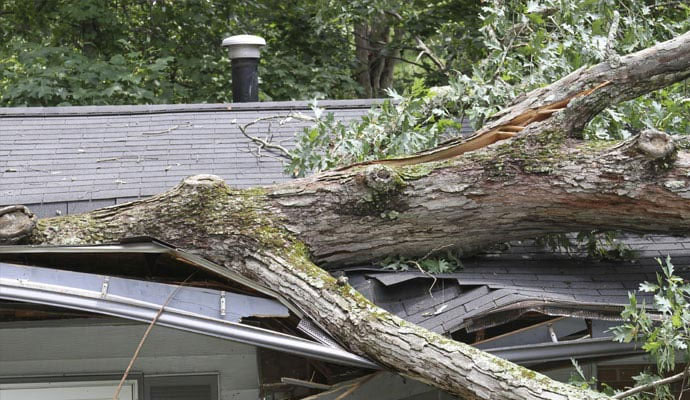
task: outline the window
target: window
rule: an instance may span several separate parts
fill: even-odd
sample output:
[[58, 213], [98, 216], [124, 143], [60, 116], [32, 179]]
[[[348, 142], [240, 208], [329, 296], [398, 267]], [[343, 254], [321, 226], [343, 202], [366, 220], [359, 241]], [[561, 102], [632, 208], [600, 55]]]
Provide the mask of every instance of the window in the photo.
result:
[[[112, 400], [113, 396], [119, 383], [117, 380], [107, 380], [99, 381], [93, 380], [91, 381], [68, 381], [34, 382], [0, 384], [0, 397], [3, 400], [24, 400], [28, 399], [37, 400]], [[139, 395], [139, 384], [137, 380], [127, 380], [124, 384], [118, 398], [120, 400], [140, 400]]]
[[[0, 400], [112, 400], [114, 394], [119, 383], [118, 376], [80, 376], [76, 377], [0, 378]], [[219, 400], [219, 383], [217, 374], [191, 375], [144, 376], [140, 374], [132, 374], [124, 384], [119, 396], [118, 400]]]
[[218, 400], [218, 375], [196, 375], [194, 376], [184, 375], [178, 376], [170, 376], [146, 377], [144, 381], [145, 400]]

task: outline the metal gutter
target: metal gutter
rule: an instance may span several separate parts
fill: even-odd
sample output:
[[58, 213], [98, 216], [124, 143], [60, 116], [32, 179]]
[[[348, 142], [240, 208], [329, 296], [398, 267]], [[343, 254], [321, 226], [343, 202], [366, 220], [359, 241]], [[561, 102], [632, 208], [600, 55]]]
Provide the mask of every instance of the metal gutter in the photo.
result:
[[265, 287], [241, 275], [231, 271], [226, 268], [207, 260], [202, 257], [194, 255], [181, 251], [173, 249], [169, 249], [169, 253], [190, 263], [212, 272], [218, 275], [236, 282], [251, 288], [258, 292], [274, 298], [286, 307], [296, 315], [301, 318], [305, 318], [304, 312], [285, 299], [282, 295], [275, 291]]
[[520, 364], [532, 364], [538, 362], [544, 362], [562, 360], [566, 360], [572, 358], [589, 358], [640, 353], [641, 349], [634, 343], [623, 343], [613, 342], [611, 337], [605, 337], [603, 338], [587, 339], [568, 341], [562, 341], [555, 343], [550, 342], [546, 343], [515, 346], [485, 349], [483, 350], [499, 357]]
[[161, 244], [158, 242], [136, 242], [138, 243], [110, 244], [79, 246], [64, 246], [42, 245], [4, 245], [0, 246], [0, 254], [70, 254], [87, 253], [94, 254], [117, 253], [156, 253], [161, 254], [170, 252], [172, 248]]
[[290, 316], [289, 310], [276, 300], [206, 288], [201, 288], [139, 280], [29, 266], [14, 265], [0, 262], [0, 282], [4, 282], [7, 286], [31, 288], [49, 291], [59, 291], [89, 298], [134, 304], [150, 304], [158, 308], [174, 295], [166, 305], [166, 309], [229, 322], [239, 322], [246, 317], [267, 317], [286, 318]]
[[[153, 254], [166, 254], [202, 269], [246, 286], [260, 293], [273, 298], [278, 301], [303, 321], [309, 321], [312, 326], [308, 329], [302, 329], [306, 324], [300, 324], [300, 329], [311, 337], [324, 344], [336, 343], [330, 339], [324, 328], [308, 318], [302, 310], [286, 299], [278, 292], [263, 286], [241, 275], [227, 269], [202, 257], [179, 250], [168, 244], [154, 238], [142, 236], [123, 239], [120, 243], [93, 245], [60, 246], [48, 245], [10, 245], [0, 246], [0, 254], [78, 254], [82, 253], [97, 254], [130, 253]], [[343, 348], [340, 344], [336, 346]]]
[[276, 299], [301, 319], [305, 317], [303, 312], [285, 299], [282, 295], [253, 281], [205, 259], [176, 249], [165, 243], [147, 238], [148, 241], [96, 245], [76, 246], [25, 245], [8, 245], [0, 246], [0, 254], [78, 254], [82, 253], [97, 254], [130, 253], [153, 254], [168, 254], [203, 269], [246, 286], [258, 292]]
[[[155, 285], [167, 286], [167, 294], [164, 299], [159, 294], [146, 301], [130, 294], [135, 293], [146, 296], [145, 290], [150, 283], [133, 280], [42, 268], [22, 266], [0, 263], [0, 298], [8, 300], [47, 305], [103, 314], [136, 321], [151, 322], [176, 286], [157, 283]], [[178, 301], [177, 308], [174, 299], [160, 316], [156, 324], [163, 326], [225, 339], [343, 365], [373, 369], [381, 369], [378, 365], [364, 358], [341, 349], [328, 346], [289, 335], [222, 319], [209, 317], [203, 313], [189, 310], [201, 308], [197, 303], [182, 309], [179, 303], [190, 303], [194, 301], [194, 296], [181, 296], [183, 301]], [[187, 290], [196, 288], [181, 288], [175, 295], [175, 300]], [[117, 287], [121, 288], [115, 295], [112, 291]], [[94, 279], [101, 283], [94, 288]], [[270, 301], [266, 299], [257, 300]]]

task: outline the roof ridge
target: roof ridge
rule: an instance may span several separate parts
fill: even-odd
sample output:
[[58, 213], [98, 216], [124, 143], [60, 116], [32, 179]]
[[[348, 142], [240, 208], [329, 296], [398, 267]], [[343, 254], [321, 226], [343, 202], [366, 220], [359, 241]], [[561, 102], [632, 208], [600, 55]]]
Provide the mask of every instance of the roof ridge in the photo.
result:
[[[94, 116], [119, 115], [166, 114], [210, 112], [223, 112], [232, 111], [241, 112], [310, 110], [313, 101], [277, 101], [275, 102], [231, 103], [187, 104], [128, 105], [65, 106], [59, 107], [14, 107], [0, 108], [0, 118], [37, 117]], [[386, 99], [356, 99], [352, 100], [326, 100], [317, 102], [318, 106], [328, 109], [358, 109], [369, 108], [374, 105], [380, 104]]]

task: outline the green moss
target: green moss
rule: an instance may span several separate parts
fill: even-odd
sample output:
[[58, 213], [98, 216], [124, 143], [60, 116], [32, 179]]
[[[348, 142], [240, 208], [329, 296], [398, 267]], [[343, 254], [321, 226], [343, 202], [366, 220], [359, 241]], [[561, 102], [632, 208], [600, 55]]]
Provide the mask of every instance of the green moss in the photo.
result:
[[535, 379], [537, 375], [535, 371], [529, 370], [524, 368], [520, 370], [520, 372], [523, 378], [531, 380]]
[[[60, 243], [64, 245], [77, 245], [86, 243], [93, 244], [99, 244], [108, 241], [112, 241], [119, 237], [117, 228], [110, 230], [103, 229], [102, 223], [94, 218], [89, 214], [82, 214], [42, 219], [38, 220], [37, 225], [29, 241], [31, 243], [52, 243], [54, 238], [60, 237]], [[106, 232], [109, 236], [105, 236]]]
[[231, 227], [233, 235], [240, 235], [259, 242], [259, 247], [285, 259], [297, 274], [301, 274], [310, 284], [319, 289], [336, 291], [342, 296], [353, 302], [360, 308], [364, 310], [373, 306], [371, 302], [348, 285], [339, 285], [336, 279], [313, 263], [307, 245], [298, 239], [282, 225], [282, 221], [276, 220], [276, 216], [270, 213], [266, 203], [266, 189], [256, 188], [241, 191], [229, 190], [214, 193], [210, 192], [204, 196], [202, 211], [203, 223], [195, 222], [199, 226], [211, 225]]
[[582, 147], [586, 150], [594, 150], [598, 151], [605, 150], [614, 146], [620, 143], [620, 141], [610, 140], [587, 140], [583, 142]]
[[[342, 210], [346, 213], [361, 216], [375, 216], [384, 219], [394, 220], [403, 212], [408, 208], [404, 198], [401, 194], [407, 183], [398, 170], [385, 166], [375, 166], [370, 167], [364, 172], [363, 181], [366, 188], [365, 194], [359, 198], [351, 200], [349, 204], [343, 204]], [[380, 178], [376, 178], [377, 174], [381, 174]]]
[[565, 140], [565, 135], [556, 131], [548, 131], [538, 135], [521, 136], [497, 146], [494, 153], [480, 152], [485, 154], [476, 156], [475, 161], [481, 163], [489, 175], [498, 176], [512, 176], [513, 172], [508, 169], [509, 164], [529, 174], [550, 174], [561, 160], [562, 154], [561, 150]]
[[417, 180], [427, 176], [435, 169], [435, 163], [424, 163], [422, 164], [418, 164], [405, 166], [397, 168], [398, 175], [404, 180], [407, 181]]

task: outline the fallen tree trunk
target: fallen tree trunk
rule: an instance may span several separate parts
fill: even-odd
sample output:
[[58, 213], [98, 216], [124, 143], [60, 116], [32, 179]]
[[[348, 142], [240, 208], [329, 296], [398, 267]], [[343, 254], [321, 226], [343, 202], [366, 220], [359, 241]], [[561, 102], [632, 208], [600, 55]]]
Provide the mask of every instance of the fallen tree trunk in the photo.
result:
[[[533, 237], [544, 233], [596, 228], [672, 233], [690, 233], [690, 154], [663, 132], [650, 131], [619, 145], [582, 142], [576, 138], [579, 127], [608, 104], [690, 77], [690, 33], [623, 59], [617, 76], [606, 64], [579, 71], [549, 87], [527, 95], [477, 134], [488, 132], [555, 103], [563, 105], [521, 127], [516, 137], [455, 157], [422, 164], [396, 165], [370, 163], [266, 188], [234, 190], [214, 176], [192, 176], [170, 191], [151, 198], [79, 215], [40, 220], [27, 236], [28, 213], [17, 206], [0, 219], [0, 235], [8, 241], [23, 237], [32, 244], [96, 244], [134, 236], [152, 236], [199, 255], [278, 291], [353, 351], [369, 357], [388, 368], [468, 399], [539, 399], [596, 398], [602, 395], [563, 384], [406, 322], [373, 305], [344, 282], [335, 280], [319, 266], [363, 263], [392, 254], [423, 255], [437, 249], [471, 250], [494, 242]], [[572, 96], [597, 85], [598, 89], [581, 96]], [[636, 76], [633, 62], [645, 71]], [[462, 144], [454, 141], [444, 147]]]

